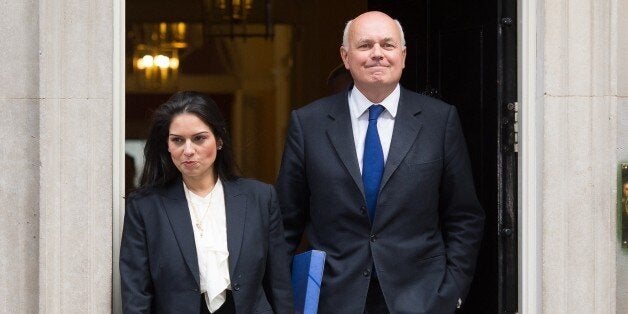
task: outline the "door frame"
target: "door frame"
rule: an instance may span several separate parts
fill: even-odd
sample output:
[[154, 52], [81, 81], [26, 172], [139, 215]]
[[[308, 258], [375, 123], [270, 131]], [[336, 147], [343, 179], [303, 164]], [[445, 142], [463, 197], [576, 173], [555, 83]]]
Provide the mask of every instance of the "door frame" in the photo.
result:
[[519, 85], [518, 95], [520, 112], [519, 133], [520, 150], [518, 163], [519, 167], [519, 217], [519, 307], [520, 313], [542, 313], [542, 281], [541, 262], [542, 245], [541, 241], [542, 223], [541, 207], [542, 175], [542, 152], [543, 136], [542, 123], [543, 119], [542, 96], [542, 88], [536, 84], [542, 81], [542, 71], [536, 71], [543, 68], [543, 57], [538, 33], [541, 28], [542, 2], [538, 0], [517, 1], [518, 41], [518, 78]]
[[513, 0], [497, 0], [496, 60], [497, 95], [496, 99], [497, 117], [497, 215], [497, 255], [498, 313], [519, 313], [519, 248], [518, 193], [519, 173], [518, 162], [519, 154], [518, 131], [518, 85], [517, 36], [518, 28], [516, 23], [517, 1]]
[[[536, 32], [541, 28], [537, 19], [543, 15], [538, 0], [517, 1], [518, 55], [518, 95], [520, 112], [519, 133], [520, 150], [518, 163], [519, 171], [518, 179], [519, 213], [518, 217], [519, 259], [519, 313], [540, 313], [542, 308], [541, 241], [541, 230], [542, 222], [540, 210], [540, 192], [542, 188], [542, 180], [540, 163], [543, 131], [541, 125], [536, 122], [542, 121], [542, 95], [538, 95], [541, 89], [536, 85], [543, 72], [537, 71], [542, 65], [542, 55]], [[113, 89], [113, 135], [113, 165], [112, 180], [113, 204], [112, 239], [113, 243], [112, 296], [112, 313], [121, 313], [120, 280], [118, 265], [120, 243], [124, 212], [124, 140], [125, 104], [124, 100], [125, 86], [125, 0], [113, 1], [113, 67], [112, 71]]]
[[113, 111], [113, 125], [112, 132], [113, 154], [112, 158], [113, 162], [112, 167], [112, 207], [113, 211], [112, 216], [112, 267], [112, 313], [116, 314], [122, 313], [121, 298], [121, 291], [119, 267], [119, 256], [124, 214], [125, 176], [125, 55], [125, 14], [126, 0], [113, 0], [113, 31], [112, 35], [113, 39], [113, 52], [112, 79], [113, 97], [112, 101]]

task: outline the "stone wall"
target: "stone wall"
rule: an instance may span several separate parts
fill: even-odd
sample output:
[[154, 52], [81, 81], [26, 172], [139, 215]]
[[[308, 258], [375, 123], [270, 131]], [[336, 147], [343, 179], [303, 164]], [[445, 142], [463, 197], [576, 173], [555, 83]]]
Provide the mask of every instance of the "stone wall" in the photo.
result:
[[[113, 1], [83, 0], [26, 0], [0, 2], [0, 111], [0, 132], [4, 137], [0, 144], [0, 201], [0, 309], [14, 313], [109, 313], [112, 308], [112, 206], [114, 179], [113, 171], [114, 121], [113, 70], [114, 26]], [[545, 313], [628, 313], [628, 252], [618, 249], [616, 223], [616, 165], [618, 160], [628, 160], [628, 59], [624, 57], [628, 48], [628, 4], [619, 0], [539, 1], [539, 51], [543, 60], [537, 82], [541, 89], [539, 101], [542, 140], [539, 146], [542, 188], [539, 192], [541, 221], [541, 308]]]
[[39, 4], [39, 101], [40, 141], [39, 154], [41, 166], [39, 185], [40, 214], [39, 277], [39, 308], [41, 312], [60, 313], [90, 313], [109, 312], [111, 308], [112, 264], [112, 145], [113, 111], [112, 94], [113, 18], [112, 1], [88, 0], [70, 0], [48, 1], [41, 0]]
[[[618, 100], [617, 104], [618, 108], [617, 121], [618, 132], [617, 133], [617, 158], [619, 162], [628, 162], [628, 52], [628, 18], [628, 3], [625, 1], [618, 1], [617, 6], [618, 6], [617, 13], [614, 17], [617, 21], [618, 25], [616, 34], [618, 42], [616, 51], [617, 77], [617, 92]], [[628, 249], [621, 249], [617, 244], [617, 277], [616, 281], [617, 289], [617, 313], [628, 313]]]
[[3, 70], [0, 80], [0, 131], [4, 138], [0, 145], [1, 158], [0, 195], [2, 206], [0, 213], [0, 298], [0, 309], [13, 313], [106, 313], [111, 311], [112, 261], [112, 52], [112, 1], [85, 0], [31, 1], [3, 1], [0, 5], [0, 66]]
[[1, 1], [0, 6], [0, 67], [2, 71], [0, 78], [0, 133], [3, 139], [0, 143], [0, 167], [2, 174], [0, 178], [0, 283], [0, 310], [17, 313], [36, 313], [38, 308], [39, 204], [39, 144], [38, 55], [39, 44], [38, 37], [38, 1]]
[[542, 211], [542, 308], [545, 313], [615, 313], [616, 240], [615, 187], [616, 181], [617, 111], [618, 101], [616, 85], [617, 72], [617, 42], [618, 20], [614, 18], [617, 2], [613, 0], [562, 1], [544, 1], [541, 40], [544, 63], [542, 76], [543, 96], [543, 145], [542, 166], [543, 172]]

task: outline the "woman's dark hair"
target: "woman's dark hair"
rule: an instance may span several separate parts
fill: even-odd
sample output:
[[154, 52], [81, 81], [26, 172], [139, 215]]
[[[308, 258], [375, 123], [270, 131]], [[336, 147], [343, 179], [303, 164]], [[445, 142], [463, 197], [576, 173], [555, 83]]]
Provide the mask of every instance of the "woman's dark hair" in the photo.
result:
[[235, 164], [227, 131], [227, 125], [216, 104], [210, 97], [202, 93], [189, 91], [184, 91], [176, 93], [154, 111], [149, 135], [144, 149], [145, 163], [140, 180], [140, 187], [144, 188], [153, 187], [161, 187], [182, 176], [174, 164], [168, 151], [168, 140], [170, 124], [175, 116], [184, 113], [192, 113], [208, 125], [216, 138], [222, 140], [222, 148], [218, 151], [213, 167], [221, 180], [233, 180], [237, 178]]

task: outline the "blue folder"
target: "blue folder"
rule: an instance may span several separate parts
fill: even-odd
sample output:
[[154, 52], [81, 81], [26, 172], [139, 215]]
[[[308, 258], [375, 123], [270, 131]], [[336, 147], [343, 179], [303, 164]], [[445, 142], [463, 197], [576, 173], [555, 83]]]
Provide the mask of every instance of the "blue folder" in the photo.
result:
[[293, 259], [292, 270], [292, 284], [294, 295], [294, 299], [295, 313], [300, 314], [316, 314], [318, 309], [318, 304], [325, 260], [326, 253], [318, 250], [311, 250], [295, 255]]

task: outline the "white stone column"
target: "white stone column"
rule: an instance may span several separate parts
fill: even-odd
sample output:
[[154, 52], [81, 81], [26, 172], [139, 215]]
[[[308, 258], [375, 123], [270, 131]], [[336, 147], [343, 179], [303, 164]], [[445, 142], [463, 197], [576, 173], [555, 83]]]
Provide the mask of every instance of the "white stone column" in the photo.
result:
[[[617, 11], [615, 18], [618, 24], [616, 36], [618, 41], [616, 52], [617, 70], [618, 118], [617, 147], [617, 157], [619, 162], [628, 162], [628, 1], [619, 1]], [[617, 244], [617, 276], [616, 280], [617, 290], [617, 313], [628, 313], [628, 249], [623, 249]], [[621, 198], [621, 190], [619, 193]]]
[[614, 84], [618, 70], [615, 53], [617, 49], [617, 20], [613, 18], [617, 8], [617, 0], [546, 0], [543, 7], [541, 46], [544, 61], [541, 78], [543, 110], [542, 191], [542, 295], [543, 313], [615, 313], [615, 270], [616, 212], [615, 205], [617, 110], [617, 91]]
[[38, 5], [36, 1], [0, 1], [0, 67], [2, 71], [0, 78], [0, 133], [2, 137], [0, 144], [0, 219], [0, 312], [15, 313], [36, 313], [38, 308], [38, 284], [39, 178], [39, 148], [38, 67]]
[[[107, 313], [111, 311], [112, 263], [112, 89], [113, 22], [112, 1], [90, 0], [41, 0], [35, 11], [39, 13], [39, 138], [40, 177], [39, 194], [40, 224], [39, 241], [39, 313]], [[29, 79], [37, 79], [36, 74]], [[36, 62], [36, 57], [30, 60]]]

